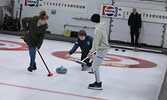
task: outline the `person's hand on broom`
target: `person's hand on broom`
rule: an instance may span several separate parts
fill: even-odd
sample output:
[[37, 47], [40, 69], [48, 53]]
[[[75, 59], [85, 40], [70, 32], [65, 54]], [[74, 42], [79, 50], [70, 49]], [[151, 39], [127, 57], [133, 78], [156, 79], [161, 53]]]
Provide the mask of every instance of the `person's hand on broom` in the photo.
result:
[[95, 55], [93, 55], [95, 54], [91, 55], [89, 53], [87, 57], [91, 59], [93, 61]]

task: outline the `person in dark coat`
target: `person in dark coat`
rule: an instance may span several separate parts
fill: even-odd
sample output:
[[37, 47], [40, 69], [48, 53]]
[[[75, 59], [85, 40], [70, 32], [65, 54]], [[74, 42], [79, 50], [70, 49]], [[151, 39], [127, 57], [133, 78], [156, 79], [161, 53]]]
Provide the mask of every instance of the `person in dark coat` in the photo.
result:
[[[81, 50], [81, 55], [82, 53], [81, 57], [81, 61], [82, 60], [87, 57], [87, 56], [89, 52], [89, 51], [92, 47], [93, 38], [91, 36], [87, 35], [85, 31], [84, 30], [80, 30], [78, 33], [78, 38], [73, 47], [66, 56], [66, 58], [70, 57], [70, 55], [71, 55], [76, 51], [79, 46]], [[89, 62], [90, 59], [89, 58], [84, 61], [87, 65], [87, 66], [83, 66], [82, 67], [82, 71], [85, 71], [87, 67], [88, 66], [89, 67], [91, 67], [92, 62]]]
[[[134, 12], [132, 13], [131, 14], [128, 20], [128, 24], [130, 28], [131, 41], [131, 45], [133, 46], [136, 45], [134, 46], [139, 46], [139, 42], [138, 44], [139, 39], [139, 35], [141, 31], [142, 24], [141, 19], [141, 15], [139, 14], [138, 13], [134, 7], [132, 11]], [[135, 37], [135, 43], [134, 40], [134, 35]]]
[[30, 17], [26, 17], [22, 19], [22, 25], [26, 33], [25, 33], [24, 37], [24, 41], [25, 41], [27, 45], [29, 50], [30, 62], [30, 66], [28, 67], [28, 71], [32, 72], [32, 71], [37, 69], [35, 59], [36, 55], [36, 51], [38, 51], [40, 49], [41, 45], [42, 45], [46, 30], [47, 30], [48, 26], [47, 21], [49, 18], [49, 17], [44, 10], [40, 12], [39, 15], [39, 16]]

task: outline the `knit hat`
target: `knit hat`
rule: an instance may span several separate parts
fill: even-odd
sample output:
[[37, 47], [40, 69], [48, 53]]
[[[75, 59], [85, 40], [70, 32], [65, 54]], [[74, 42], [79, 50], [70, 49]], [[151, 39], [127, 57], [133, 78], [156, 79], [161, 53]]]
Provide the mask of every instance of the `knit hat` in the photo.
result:
[[98, 14], [93, 14], [91, 18], [91, 21], [96, 23], [100, 23], [100, 15]]

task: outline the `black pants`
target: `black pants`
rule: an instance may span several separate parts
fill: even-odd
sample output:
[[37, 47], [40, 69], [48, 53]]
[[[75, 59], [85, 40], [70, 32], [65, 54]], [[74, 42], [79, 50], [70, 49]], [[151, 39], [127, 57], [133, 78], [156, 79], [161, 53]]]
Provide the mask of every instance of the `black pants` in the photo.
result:
[[[139, 37], [139, 28], [131, 28], [130, 32], [131, 38], [131, 44], [134, 45], [138, 46], [140, 44], [138, 43]], [[135, 44], [134, 41], [134, 36], [135, 38]]]
[[[82, 60], [87, 57], [87, 56], [89, 52], [83, 52], [81, 56], [81, 60]], [[92, 63], [93, 62], [89, 62], [90, 59], [89, 58], [84, 61], [87, 65], [89, 67], [91, 67]], [[83, 66], [82, 65], [82, 67], [83, 67]]]

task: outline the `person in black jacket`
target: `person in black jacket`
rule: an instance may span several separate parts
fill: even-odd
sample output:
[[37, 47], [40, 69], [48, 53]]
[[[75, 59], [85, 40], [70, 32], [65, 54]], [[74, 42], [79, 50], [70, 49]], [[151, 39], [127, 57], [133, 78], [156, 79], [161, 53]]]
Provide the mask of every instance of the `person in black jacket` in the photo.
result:
[[[82, 53], [81, 57], [81, 61], [82, 60], [87, 57], [87, 56], [89, 52], [89, 51], [92, 47], [93, 38], [90, 36], [88, 36], [84, 30], [80, 30], [78, 33], [78, 38], [73, 47], [65, 57], [67, 58], [71, 56], [69, 55], [71, 55], [76, 51], [79, 46], [81, 50], [81, 55]], [[91, 67], [92, 62], [89, 62], [90, 59], [89, 58], [84, 61], [84, 62], [88, 65], [86, 66], [82, 66], [82, 71], [85, 71], [86, 69], [87, 66], [89, 67]]]
[[[132, 11], [134, 12], [132, 13], [131, 14], [128, 20], [128, 24], [130, 28], [131, 41], [131, 45], [133, 46], [136, 45], [134, 46], [139, 46], [139, 42], [138, 44], [139, 38], [139, 34], [141, 31], [142, 22], [141, 21], [141, 15], [139, 14], [138, 13], [134, 7]], [[135, 37], [135, 44], [134, 41], [134, 35]]]
[[22, 19], [22, 25], [26, 33], [25, 33], [24, 37], [24, 41], [25, 41], [27, 45], [29, 50], [30, 62], [30, 66], [28, 67], [28, 71], [32, 72], [32, 71], [37, 69], [35, 60], [36, 56], [36, 51], [38, 51], [40, 49], [41, 45], [42, 45], [46, 30], [47, 30], [48, 26], [47, 21], [49, 17], [44, 10], [40, 12], [39, 16], [30, 17], [26, 17]]

